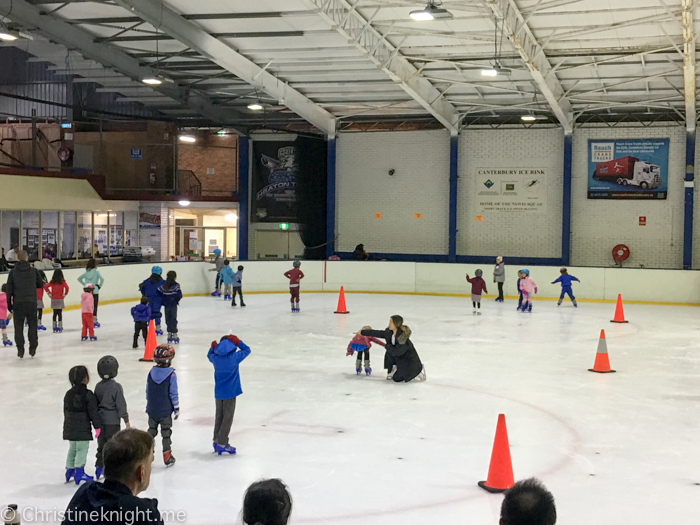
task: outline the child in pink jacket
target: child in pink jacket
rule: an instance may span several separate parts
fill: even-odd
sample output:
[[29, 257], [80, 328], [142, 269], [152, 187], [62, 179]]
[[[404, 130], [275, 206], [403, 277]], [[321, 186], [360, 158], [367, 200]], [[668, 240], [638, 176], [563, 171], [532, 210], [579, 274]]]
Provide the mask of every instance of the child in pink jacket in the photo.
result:
[[[357, 352], [356, 369], [357, 376], [361, 374], [363, 356], [364, 356], [365, 370], [366, 375], [371, 375], [370, 356], [369, 349], [371, 348], [371, 344], [375, 343], [381, 346], [385, 346], [384, 342], [374, 337], [368, 336], [356, 335], [349, 344], [347, 348], [346, 356], [352, 356], [355, 351]], [[371, 327], [363, 327], [362, 330], [371, 329]]]
[[11, 346], [13, 345], [12, 341], [8, 339], [7, 332], [7, 325], [9, 322], [7, 305], [6, 284], [3, 284], [1, 288], [0, 297], [0, 329], [2, 334], [2, 338], [3, 346]]
[[88, 341], [88, 332], [90, 341], [96, 341], [97, 339], [94, 333], [94, 320], [93, 316], [94, 306], [94, 302], [93, 293], [95, 288], [93, 284], [87, 284], [83, 290], [85, 291], [81, 295], [82, 319], [82, 332], [81, 341]]
[[521, 310], [523, 312], [532, 312], [532, 296], [537, 293], [537, 286], [533, 279], [530, 276], [530, 270], [524, 269], [520, 272], [525, 276], [520, 281], [520, 290], [523, 296], [523, 300]]

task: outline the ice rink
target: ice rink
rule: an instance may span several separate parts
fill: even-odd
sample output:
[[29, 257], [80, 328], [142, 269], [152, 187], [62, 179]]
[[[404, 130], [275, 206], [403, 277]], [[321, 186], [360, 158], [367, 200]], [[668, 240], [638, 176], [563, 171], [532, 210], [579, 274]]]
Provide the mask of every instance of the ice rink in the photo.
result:
[[[580, 303], [579, 308], [536, 300], [533, 314], [516, 313], [514, 300], [500, 304], [485, 299], [482, 316], [473, 315], [469, 299], [410, 295], [347, 295], [349, 315], [334, 315], [336, 294], [302, 294], [301, 314], [290, 314], [287, 295], [247, 295], [247, 309], [232, 309], [227, 301], [204, 297], [184, 298], [179, 313], [181, 342], [174, 361], [180, 388], [181, 417], [173, 425], [173, 452], [178, 464], [165, 470], [159, 437], [150, 488], [143, 496], [158, 498], [161, 511], [185, 511], [189, 525], [238, 523], [244, 488], [261, 477], [279, 477], [289, 485], [294, 499], [292, 524], [497, 524], [502, 496], [485, 492], [476, 483], [486, 478], [498, 414], [506, 414], [515, 479], [539, 476], [556, 497], [559, 524], [588, 525], [700, 523], [700, 366], [698, 309], [692, 307], [625, 305], [628, 324], [611, 324], [614, 304]], [[132, 350], [131, 303], [100, 306], [98, 342], [79, 342], [80, 311], [64, 313], [65, 333], [51, 334], [50, 315], [44, 315], [49, 331], [41, 334], [37, 358], [17, 360], [15, 348], [3, 348], [0, 360], [1, 466], [0, 501], [47, 512], [64, 509], [77, 487], [63, 482], [67, 443], [62, 440], [62, 403], [70, 367], [84, 363], [89, 369], [94, 390], [98, 358], [111, 353], [121, 362], [117, 380], [123, 385], [133, 426], [146, 429], [145, 384], [150, 364], [137, 361], [144, 349]], [[355, 376], [354, 359], [344, 354], [352, 333], [364, 325], [385, 328], [390, 314], [402, 314], [427, 371], [427, 383], [396, 384], [385, 380], [381, 347], [372, 348], [373, 376]], [[211, 341], [233, 332], [253, 349], [240, 368], [244, 393], [238, 402], [231, 439], [239, 454], [233, 457], [215, 456], [211, 444], [214, 411], [212, 367], [205, 356]], [[590, 374], [601, 328], [605, 329], [614, 374]], [[92, 442], [86, 472], [93, 474], [96, 442]]]

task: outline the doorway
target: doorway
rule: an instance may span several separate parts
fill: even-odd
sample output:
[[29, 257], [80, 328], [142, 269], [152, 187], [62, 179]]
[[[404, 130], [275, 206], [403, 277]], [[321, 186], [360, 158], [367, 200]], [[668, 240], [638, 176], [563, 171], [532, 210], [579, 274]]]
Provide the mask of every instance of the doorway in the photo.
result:
[[305, 248], [298, 231], [268, 230], [256, 230], [255, 235], [255, 248], [256, 258], [263, 260], [286, 260], [303, 258], [304, 248]]

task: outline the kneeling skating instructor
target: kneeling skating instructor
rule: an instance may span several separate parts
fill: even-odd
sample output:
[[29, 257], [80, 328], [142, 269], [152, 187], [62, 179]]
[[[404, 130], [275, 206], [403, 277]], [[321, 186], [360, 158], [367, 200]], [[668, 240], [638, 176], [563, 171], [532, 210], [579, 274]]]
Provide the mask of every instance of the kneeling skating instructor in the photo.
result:
[[390, 317], [388, 328], [384, 330], [362, 330], [356, 335], [368, 336], [385, 339], [386, 343], [385, 349], [384, 368], [388, 370], [387, 379], [396, 382], [408, 382], [416, 379], [422, 381], [426, 380], [425, 370], [414, 346], [410, 339], [411, 331], [409, 327], [403, 324], [403, 318], [397, 314]]

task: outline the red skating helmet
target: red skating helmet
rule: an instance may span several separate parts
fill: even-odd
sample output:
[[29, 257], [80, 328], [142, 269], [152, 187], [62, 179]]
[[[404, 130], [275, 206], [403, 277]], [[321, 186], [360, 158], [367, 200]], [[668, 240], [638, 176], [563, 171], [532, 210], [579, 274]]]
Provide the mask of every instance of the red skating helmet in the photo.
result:
[[175, 357], [175, 351], [173, 347], [167, 344], [163, 344], [156, 347], [153, 354], [153, 359], [155, 363], [160, 364], [169, 364], [171, 360]]

